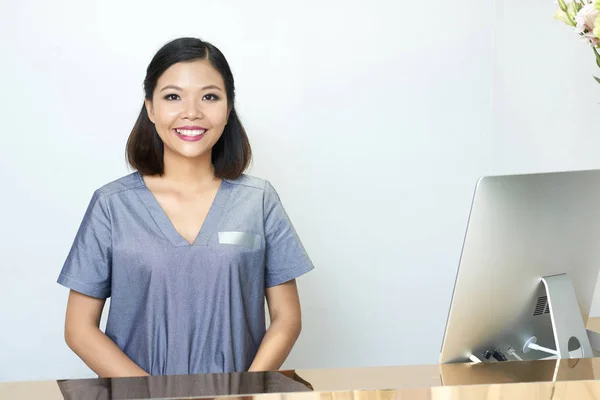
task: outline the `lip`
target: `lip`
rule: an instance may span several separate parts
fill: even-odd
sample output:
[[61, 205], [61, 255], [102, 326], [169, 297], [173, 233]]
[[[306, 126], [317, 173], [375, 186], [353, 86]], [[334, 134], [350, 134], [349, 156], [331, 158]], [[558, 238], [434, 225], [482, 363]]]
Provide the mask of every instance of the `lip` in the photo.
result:
[[173, 128], [175, 129], [192, 130], [207, 130], [206, 128], [198, 126], [180, 126], [180, 127]]
[[[205, 136], [207, 129], [203, 128], [204, 127], [192, 126], [181, 126], [183, 127], [178, 127], [173, 129], [173, 133], [180, 139], [187, 142], [196, 142], [200, 140]], [[188, 136], [182, 135], [177, 132], [177, 129], [188, 130], [202, 130], [206, 131], [202, 134], [195, 136]]]

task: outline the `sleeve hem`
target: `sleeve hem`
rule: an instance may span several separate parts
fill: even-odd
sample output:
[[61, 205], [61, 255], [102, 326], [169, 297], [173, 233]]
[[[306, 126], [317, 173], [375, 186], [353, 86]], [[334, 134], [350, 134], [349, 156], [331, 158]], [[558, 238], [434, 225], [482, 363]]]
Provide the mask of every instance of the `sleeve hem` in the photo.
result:
[[275, 286], [280, 285], [289, 281], [297, 278], [309, 272], [314, 269], [314, 266], [310, 261], [305, 263], [301, 264], [296, 267], [283, 272], [279, 274], [273, 276], [267, 277], [265, 287], [270, 288]]
[[110, 287], [103, 287], [93, 286], [79, 282], [63, 274], [60, 274], [57, 283], [63, 286], [88, 296], [103, 299], [110, 297]]

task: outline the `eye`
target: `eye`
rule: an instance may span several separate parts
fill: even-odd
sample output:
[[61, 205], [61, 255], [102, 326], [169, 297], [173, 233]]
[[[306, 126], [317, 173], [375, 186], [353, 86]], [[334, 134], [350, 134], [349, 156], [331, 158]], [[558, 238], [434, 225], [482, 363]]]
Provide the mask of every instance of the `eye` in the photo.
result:
[[164, 98], [169, 101], [177, 100], [179, 97], [178, 95], [174, 94], [169, 94], [164, 97]]
[[206, 94], [204, 97], [204, 99], [210, 101], [214, 101], [219, 100], [219, 96], [218, 96], [214, 94]]

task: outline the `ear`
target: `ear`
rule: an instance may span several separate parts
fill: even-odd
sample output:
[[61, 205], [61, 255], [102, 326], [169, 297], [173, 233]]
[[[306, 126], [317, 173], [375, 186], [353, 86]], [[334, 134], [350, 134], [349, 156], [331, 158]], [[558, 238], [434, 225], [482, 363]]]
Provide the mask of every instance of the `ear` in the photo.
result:
[[147, 99], [144, 102], [148, 116], [152, 123], [155, 123], [152, 101]]

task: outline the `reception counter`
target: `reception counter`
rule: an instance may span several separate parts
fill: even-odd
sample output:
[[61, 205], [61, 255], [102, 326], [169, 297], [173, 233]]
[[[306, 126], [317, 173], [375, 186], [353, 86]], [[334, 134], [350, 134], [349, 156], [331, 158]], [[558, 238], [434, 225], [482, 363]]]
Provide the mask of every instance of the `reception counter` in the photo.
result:
[[[452, 364], [385, 367], [299, 370], [257, 373], [213, 374], [182, 376], [161, 376], [136, 378], [60, 380], [56, 381], [0, 383], [0, 399], [98, 400], [121, 399], [171, 399], [188, 398], [239, 397], [269, 400], [274, 399], [296, 400], [329, 399], [335, 400], [466, 399], [600, 399], [600, 358], [491, 363], [483, 364]], [[590, 329], [600, 331], [600, 319], [592, 319], [589, 324]]]
[[573, 360], [558, 360], [480, 364], [426, 365], [414, 366], [309, 370], [251, 373], [106, 379], [85, 379], [33, 382], [0, 383], [0, 399], [98, 400], [121, 399], [155, 399], [210, 398], [219, 396], [264, 399], [308, 400], [313, 399], [395, 400], [404, 399], [484, 399], [488, 398], [525, 399], [587, 399], [600, 398], [600, 358]]

